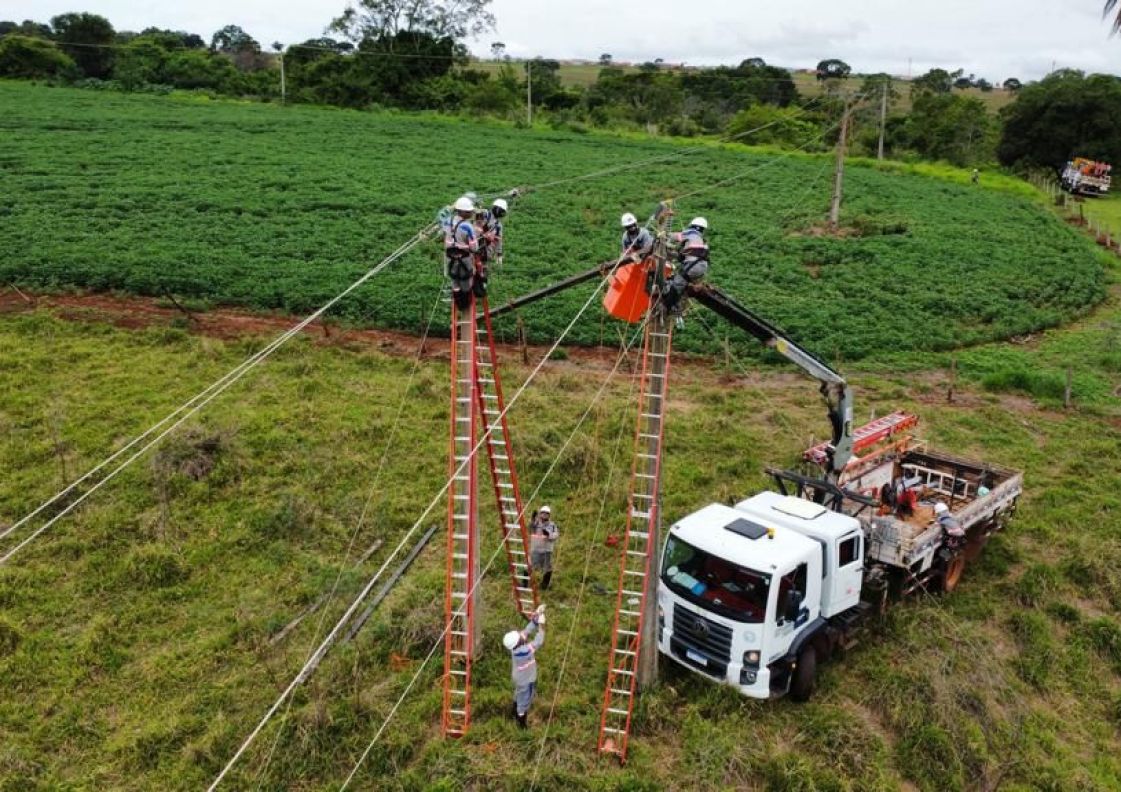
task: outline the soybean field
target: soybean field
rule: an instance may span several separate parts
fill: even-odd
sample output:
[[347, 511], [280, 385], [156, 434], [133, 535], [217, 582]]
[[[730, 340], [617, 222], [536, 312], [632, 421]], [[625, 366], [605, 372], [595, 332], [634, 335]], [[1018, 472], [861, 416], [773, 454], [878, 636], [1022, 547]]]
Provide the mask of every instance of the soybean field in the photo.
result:
[[[702, 213], [712, 224], [713, 281], [789, 331], [792, 336], [828, 357], [854, 360], [881, 352], [942, 350], [1025, 334], [1069, 320], [1103, 299], [1103, 266], [1092, 244], [1048, 214], [1018, 184], [994, 175], [975, 188], [949, 170], [929, 177], [908, 166], [855, 164], [848, 169], [841, 236], [820, 233], [832, 186], [832, 157], [599, 135], [426, 116], [213, 101], [191, 95], [152, 98], [2, 82], [4, 150], [0, 154], [5, 190], [0, 197], [0, 282], [33, 289], [115, 291], [300, 314], [319, 306], [435, 217], [437, 210], [468, 189], [493, 194], [517, 186], [542, 186], [517, 200], [507, 226], [507, 261], [493, 282], [492, 300], [500, 302], [616, 255], [619, 215], [628, 209], [647, 217], [659, 200], [680, 195], [677, 222]], [[352, 324], [420, 331], [442, 282], [440, 247], [435, 241], [341, 303], [333, 315]], [[522, 312], [531, 341], [555, 338], [559, 316], [570, 316], [589, 292], [577, 290]], [[719, 350], [724, 329], [690, 321], [678, 341], [684, 350]], [[570, 337], [579, 344], [615, 341], [601, 316], [591, 311]], [[498, 326], [509, 337], [512, 323]]]

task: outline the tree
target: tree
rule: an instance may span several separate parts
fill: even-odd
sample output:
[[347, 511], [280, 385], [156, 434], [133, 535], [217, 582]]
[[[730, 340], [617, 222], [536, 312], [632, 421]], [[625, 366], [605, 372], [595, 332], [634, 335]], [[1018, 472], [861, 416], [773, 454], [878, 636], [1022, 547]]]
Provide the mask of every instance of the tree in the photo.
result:
[[1019, 92], [1023, 87], [1023, 83], [1017, 78], [1012, 77], [1005, 80], [1003, 84], [1004, 90], [1014, 93]]
[[115, 31], [107, 19], [96, 14], [82, 13], [68, 13], [51, 18], [51, 24], [55, 39], [76, 64], [84, 76], [99, 79], [106, 79], [112, 70], [113, 54], [111, 47], [115, 40]]
[[1004, 126], [997, 154], [1001, 162], [1008, 165], [1024, 164], [1059, 168], [1073, 156], [1083, 156], [1104, 161], [1121, 162], [1121, 79], [1110, 75], [1087, 75], [1077, 70], [1059, 70], [1039, 82], [1024, 86], [1013, 103], [1002, 110]]
[[975, 86], [984, 93], [992, 92], [994, 88], [993, 84], [984, 78], [980, 78], [975, 82]]
[[816, 68], [816, 78], [820, 81], [832, 79], [846, 79], [851, 72], [851, 67], [843, 61], [838, 59], [827, 59], [819, 62]]
[[886, 73], [878, 73], [865, 76], [860, 89], [860, 93], [865, 95], [869, 102], [877, 103], [885, 87], [887, 91], [889, 104], [900, 98], [900, 92], [895, 88], [896, 83], [893, 77]]
[[745, 60], [740, 63], [739, 67], [741, 70], [752, 69], [759, 69], [766, 68], [767, 65], [764, 59], [759, 57], [753, 57]]
[[145, 85], [162, 82], [164, 68], [168, 52], [153, 38], [138, 36], [118, 50], [114, 65], [113, 77], [127, 90], [134, 90]]
[[955, 77], [945, 70], [940, 68], [934, 68], [923, 75], [913, 80], [911, 86], [911, 92], [913, 97], [923, 93], [931, 93], [935, 94], [950, 93], [953, 87]]
[[1114, 34], [1121, 32], [1121, 9], [1118, 8], [1118, 0], [1105, 0], [1103, 12], [1103, 16], [1107, 16], [1116, 9], [1119, 10], [1111, 23], [1111, 33]]
[[0, 38], [0, 77], [25, 78], [39, 79], [56, 77], [69, 78], [76, 75], [77, 67], [73, 60], [51, 42], [36, 37], [8, 34]]
[[501, 60], [506, 53], [506, 46], [504, 42], [499, 41], [491, 42], [490, 49], [492, 57], [496, 60]]
[[213, 34], [210, 47], [211, 51], [220, 53], [229, 57], [240, 71], [247, 72], [254, 71], [264, 68], [267, 64], [267, 59], [262, 56], [260, 44], [256, 40], [240, 27], [236, 25], [227, 25]]
[[0, 22], [0, 37], [10, 34], [18, 35], [31, 38], [51, 39], [53, 34], [49, 25], [35, 22], [31, 20], [25, 20], [18, 25], [12, 21], [4, 21]]
[[598, 63], [602, 67], [607, 67], [611, 66], [613, 60], [613, 56], [609, 53], [602, 53], [599, 57]]
[[960, 94], [924, 92], [914, 98], [912, 111], [907, 121], [907, 145], [927, 159], [948, 161], [960, 167], [990, 161], [996, 140], [996, 121], [989, 116], [981, 99]]
[[968, 77], [960, 76], [955, 79], [954, 78], [953, 87], [962, 90], [966, 90], [975, 86], [975, 79], [972, 73]]
[[393, 37], [402, 32], [425, 33], [437, 39], [450, 38], [457, 41], [495, 29], [495, 17], [487, 10], [492, 0], [358, 0], [357, 5], [349, 5], [340, 16], [332, 22], [330, 29], [355, 42], [381, 37]]
[[168, 50], [179, 49], [202, 49], [206, 47], [206, 43], [199, 35], [180, 30], [176, 31], [150, 27], [142, 30], [139, 36], [153, 41]]

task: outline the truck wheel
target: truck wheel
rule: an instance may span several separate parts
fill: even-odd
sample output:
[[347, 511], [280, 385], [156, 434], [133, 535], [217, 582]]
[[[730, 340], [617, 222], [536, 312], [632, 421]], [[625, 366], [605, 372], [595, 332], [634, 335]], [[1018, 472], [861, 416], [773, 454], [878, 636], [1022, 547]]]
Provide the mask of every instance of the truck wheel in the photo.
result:
[[816, 686], [816, 652], [813, 646], [808, 646], [802, 650], [798, 656], [797, 663], [791, 682], [790, 696], [793, 701], [800, 702], [808, 701], [812, 695]]
[[959, 583], [965, 569], [966, 561], [964, 554], [957, 554], [948, 562], [943, 576], [942, 587], [942, 591], [946, 593], [950, 593], [955, 590]]

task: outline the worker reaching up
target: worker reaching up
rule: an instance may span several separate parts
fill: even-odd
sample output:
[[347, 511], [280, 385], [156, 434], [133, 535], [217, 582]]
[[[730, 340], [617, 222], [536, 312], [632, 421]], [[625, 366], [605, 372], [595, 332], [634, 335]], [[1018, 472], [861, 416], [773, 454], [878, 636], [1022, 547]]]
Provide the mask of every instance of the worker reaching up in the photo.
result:
[[677, 259], [672, 277], [667, 284], [664, 299], [666, 307], [672, 311], [680, 311], [682, 299], [688, 286], [700, 282], [705, 276], [709, 268], [709, 248], [704, 236], [708, 228], [708, 221], [703, 217], [695, 217], [683, 231], [676, 235], [674, 240]]
[[475, 204], [471, 198], [464, 196], [457, 200], [453, 206], [453, 213], [445, 228], [445, 241], [446, 273], [452, 284], [452, 295], [460, 309], [469, 308], [472, 289], [476, 287], [475, 281], [478, 249], [478, 235], [473, 223]]
[[502, 220], [508, 214], [508, 204], [505, 199], [498, 198], [493, 203], [490, 209], [482, 211], [478, 218], [478, 222], [481, 240], [480, 252], [484, 263], [487, 267], [493, 266], [500, 262], [504, 252], [503, 235], [504, 229]]
[[536, 652], [544, 642], [545, 605], [541, 603], [532, 615], [525, 629], [520, 631], [514, 630], [504, 634], [503, 645], [511, 654], [514, 694], [513, 711], [520, 728], [527, 728], [527, 719], [529, 708], [535, 695], [537, 677]]
[[637, 219], [634, 214], [629, 212], [622, 215], [621, 224], [624, 229], [622, 237], [620, 264], [641, 262], [650, 256], [654, 246], [654, 238], [648, 229], [639, 226]]

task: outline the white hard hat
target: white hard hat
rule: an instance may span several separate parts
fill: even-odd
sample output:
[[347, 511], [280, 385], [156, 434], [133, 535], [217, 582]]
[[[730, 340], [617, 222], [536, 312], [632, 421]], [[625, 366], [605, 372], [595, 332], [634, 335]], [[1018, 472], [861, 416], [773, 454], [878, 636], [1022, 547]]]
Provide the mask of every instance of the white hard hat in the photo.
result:
[[466, 212], [474, 211], [475, 207], [473, 200], [467, 196], [463, 196], [456, 201], [454, 205], [455, 211]]
[[521, 638], [520, 634], [517, 630], [507, 632], [503, 637], [502, 641], [505, 648], [509, 651], [513, 651], [518, 644]]
[[708, 221], [703, 217], [696, 217], [691, 221], [689, 225], [692, 226], [707, 230], [708, 226]]
[[542, 506], [539, 510], [540, 513], [547, 513], [551, 514], [551, 510], [550, 506], [546, 505]]
[[934, 506], [934, 513], [937, 515], [945, 514], [949, 512], [949, 508], [945, 503], [941, 502], [937, 502]]
[[637, 220], [634, 214], [630, 213], [624, 213], [621, 218], [621, 223], [622, 227], [626, 228], [637, 224]]
[[493, 203], [493, 208], [500, 209], [505, 212], [509, 211], [508, 210], [508, 205], [506, 201], [501, 198], [497, 198]]

